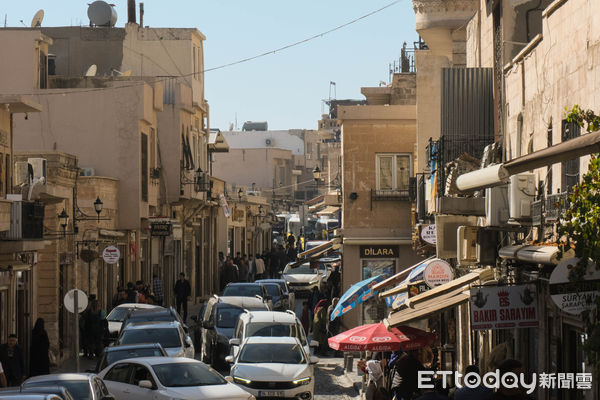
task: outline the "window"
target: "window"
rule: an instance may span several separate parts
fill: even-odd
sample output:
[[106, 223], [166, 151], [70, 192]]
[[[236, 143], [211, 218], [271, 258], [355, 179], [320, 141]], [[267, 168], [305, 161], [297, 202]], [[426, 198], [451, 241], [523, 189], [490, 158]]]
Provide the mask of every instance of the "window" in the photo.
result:
[[150, 145], [150, 167], [153, 168], [157, 168], [156, 151], [156, 130], [153, 128], [151, 128]]
[[[561, 163], [562, 176], [561, 183], [561, 192], [568, 192], [579, 181], [580, 165], [580, 158], [576, 158]], [[562, 140], [563, 142], [580, 136], [580, 128], [578, 124], [574, 122], [571, 123], [566, 120], [562, 120]]]
[[148, 200], [148, 136], [142, 132], [141, 137], [141, 193], [142, 201], [147, 202]]
[[411, 157], [407, 154], [377, 154], [376, 159], [377, 190], [391, 191], [396, 190], [408, 190], [409, 186], [409, 179], [411, 175]]
[[104, 380], [106, 380], [124, 383], [129, 383], [129, 364], [119, 364], [114, 367], [105, 375]]

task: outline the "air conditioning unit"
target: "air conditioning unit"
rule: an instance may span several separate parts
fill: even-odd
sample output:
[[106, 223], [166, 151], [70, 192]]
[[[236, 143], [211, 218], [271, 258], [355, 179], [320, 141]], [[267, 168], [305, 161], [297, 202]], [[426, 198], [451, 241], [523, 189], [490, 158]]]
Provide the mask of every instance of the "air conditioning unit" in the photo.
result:
[[535, 182], [535, 174], [529, 173], [523, 173], [521, 174], [510, 176], [510, 204], [509, 208], [510, 212], [510, 219], [518, 221], [532, 218], [531, 217], [531, 207], [532, 203], [535, 198], [536, 183]]
[[11, 223], [8, 238], [10, 240], [35, 239], [43, 239], [43, 233], [44, 205], [40, 203], [17, 201], [13, 201], [11, 204]]
[[43, 178], [45, 183], [47, 179], [47, 160], [43, 158], [28, 158], [28, 163], [32, 165], [33, 169], [33, 176], [34, 180]]
[[272, 142], [272, 140], [270, 139], [266, 139], [265, 143], [267, 147], [268, 146], [271, 146]]
[[80, 176], [95, 176], [95, 170], [94, 168], [86, 167], [85, 168], [81, 168], [80, 172]]
[[479, 227], [475, 226], [459, 226], [457, 229], [457, 249], [456, 253], [457, 261], [459, 266], [470, 266], [478, 264], [478, 250], [477, 239]]
[[18, 186], [31, 183], [29, 175], [29, 163], [25, 161], [16, 161], [14, 169], [14, 186]]
[[509, 219], [509, 185], [502, 185], [486, 189], [485, 196], [486, 226], [503, 226], [507, 224]]
[[459, 226], [477, 226], [477, 216], [445, 215], [435, 215], [436, 233], [436, 254], [438, 258], [457, 258], [457, 230]]

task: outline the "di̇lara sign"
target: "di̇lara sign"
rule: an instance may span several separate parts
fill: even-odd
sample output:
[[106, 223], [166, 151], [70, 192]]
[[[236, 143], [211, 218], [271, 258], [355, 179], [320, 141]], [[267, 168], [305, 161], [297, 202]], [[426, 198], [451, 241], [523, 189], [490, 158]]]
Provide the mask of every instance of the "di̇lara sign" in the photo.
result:
[[360, 258], [399, 258], [399, 246], [395, 245], [364, 245], [360, 247]]

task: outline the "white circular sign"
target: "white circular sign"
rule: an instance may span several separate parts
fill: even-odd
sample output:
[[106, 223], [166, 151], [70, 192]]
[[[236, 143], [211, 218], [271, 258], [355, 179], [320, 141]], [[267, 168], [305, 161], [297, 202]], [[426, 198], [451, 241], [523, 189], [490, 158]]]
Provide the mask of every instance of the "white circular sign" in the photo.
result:
[[119, 249], [115, 246], [112, 246], [112, 245], [105, 248], [102, 254], [102, 256], [105, 262], [109, 264], [115, 264], [119, 261], [120, 257], [120, 253]]
[[367, 338], [365, 337], [357, 336], [353, 336], [349, 338], [350, 341], [355, 342], [361, 342], [366, 340]]
[[447, 261], [440, 259], [432, 259], [427, 265], [423, 273], [423, 278], [426, 284], [431, 288], [447, 283], [454, 279], [454, 272], [451, 266]]
[[570, 279], [580, 258], [570, 258], [562, 261], [556, 266], [551, 275], [549, 282], [551, 298], [563, 312], [577, 315], [586, 310], [589, 310], [595, 307], [595, 300], [600, 294], [600, 271], [596, 269], [596, 265], [591, 261], [588, 264], [587, 269], [583, 277], [584, 281], [579, 282], [571, 281]]
[[371, 340], [374, 342], [388, 342], [392, 340], [392, 338], [388, 336], [389, 337], [373, 337]]
[[421, 238], [426, 242], [435, 245], [436, 243], [436, 225], [434, 224], [430, 224], [432, 225], [423, 226], [421, 230]]
[[73, 313], [75, 308], [75, 291], [77, 291], [78, 309], [78, 313], [80, 313], [86, 309], [88, 304], [88, 298], [85, 292], [81, 290], [77, 289], [72, 289], [65, 294], [64, 301], [65, 307], [69, 312]]

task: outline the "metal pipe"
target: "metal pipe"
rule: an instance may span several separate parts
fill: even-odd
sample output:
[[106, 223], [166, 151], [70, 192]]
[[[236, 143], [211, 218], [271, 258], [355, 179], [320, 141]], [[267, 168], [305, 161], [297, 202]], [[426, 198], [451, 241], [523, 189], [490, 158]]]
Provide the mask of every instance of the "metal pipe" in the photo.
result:
[[140, 27], [143, 27], [143, 23], [144, 9], [144, 3], [142, 2], [141, 1], [139, 5], [140, 19]]
[[127, 4], [128, 14], [128, 23], [136, 23], [136, 13], [135, 0], [128, 0]]

